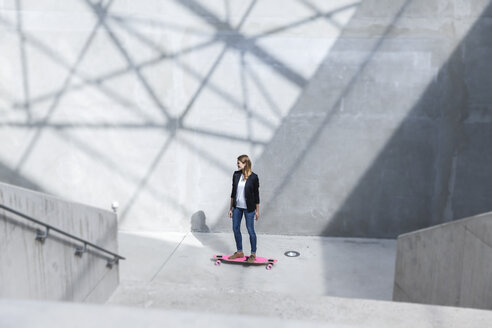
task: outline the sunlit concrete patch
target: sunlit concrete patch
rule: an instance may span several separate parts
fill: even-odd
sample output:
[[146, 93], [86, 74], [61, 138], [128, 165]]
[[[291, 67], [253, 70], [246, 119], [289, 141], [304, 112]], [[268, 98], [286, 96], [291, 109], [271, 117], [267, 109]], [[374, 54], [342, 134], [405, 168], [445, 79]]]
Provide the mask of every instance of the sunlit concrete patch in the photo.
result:
[[[216, 182], [229, 180], [236, 155], [249, 152], [255, 162], [262, 154], [316, 70], [360, 4], [356, 1], [250, 1], [209, 2], [196, 0], [159, 2], [148, 0], [138, 4], [115, 1], [50, 4], [17, 3], [5, 5], [0, 14], [3, 52], [1, 69], [5, 76], [24, 77], [16, 83], [1, 83], [1, 97], [6, 111], [1, 120], [3, 146], [14, 154], [2, 158], [2, 163], [48, 190], [67, 198], [106, 208], [114, 199], [120, 202], [120, 226], [126, 229], [156, 229], [188, 231], [191, 215], [200, 210], [205, 213], [211, 228], [224, 211], [218, 200], [228, 193], [229, 185]], [[210, 195], [201, 182], [215, 181], [214, 195]]]

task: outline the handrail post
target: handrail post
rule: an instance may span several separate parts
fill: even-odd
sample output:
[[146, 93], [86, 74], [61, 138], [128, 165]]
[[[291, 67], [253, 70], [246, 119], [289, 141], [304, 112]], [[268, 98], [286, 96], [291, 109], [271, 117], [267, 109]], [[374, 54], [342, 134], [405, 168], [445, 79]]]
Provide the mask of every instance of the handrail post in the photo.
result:
[[84, 243], [83, 247], [76, 247], [75, 254], [77, 256], [82, 257], [82, 256], [86, 251], [87, 253], [87, 243]]
[[119, 261], [118, 257], [114, 257], [113, 259], [108, 259], [107, 261], [107, 265], [106, 265], [109, 269], [113, 269], [112, 268], [114, 265], [119, 263]]
[[36, 232], [36, 237], [35, 239], [43, 244], [48, 236], [49, 236], [49, 232], [50, 228], [48, 227], [46, 227], [46, 229], [44, 233], [43, 233], [41, 229], [37, 229]]

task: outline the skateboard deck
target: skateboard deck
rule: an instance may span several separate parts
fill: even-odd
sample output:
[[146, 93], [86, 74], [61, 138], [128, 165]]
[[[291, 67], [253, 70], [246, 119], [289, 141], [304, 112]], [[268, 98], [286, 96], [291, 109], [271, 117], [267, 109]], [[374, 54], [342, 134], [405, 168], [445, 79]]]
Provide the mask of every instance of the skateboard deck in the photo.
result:
[[266, 265], [266, 269], [269, 270], [274, 266], [272, 265], [278, 261], [275, 259], [261, 257], [257, 256], [254, 263], [248, 263], [247, 261], [249, 257], [244, 257], [233, 259], [229, 259], [229, 257], [233, 255], [232, 254], [230, 255], [214, 255], [214, 259], [216, 260], [215, 264], [220, 266], [221, 262], [231, 262], [255, 265], [256, 264], [260, 265], [264, 264]]

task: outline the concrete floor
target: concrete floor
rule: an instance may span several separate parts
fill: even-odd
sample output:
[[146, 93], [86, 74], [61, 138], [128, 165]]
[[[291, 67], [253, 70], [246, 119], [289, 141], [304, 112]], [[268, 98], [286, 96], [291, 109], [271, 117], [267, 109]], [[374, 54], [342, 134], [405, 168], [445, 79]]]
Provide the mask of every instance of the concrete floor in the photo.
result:
[[[230, 254], [234, 249], [234, 240], [232, 234], [220, 233], [159, 233], [121, 232], [119, 236], [120, 253], [128, 258], [120, 263], [120, 286], [109, 300], [108, 304], [127, 305], [173, 310], [196, 311], [212, 313], [218, 309], [222, 312], [238, 314], [257, 314], [292, 319], [326, 319], [326, 303], [332, 302], [330, 296], [383, 300], [392, 300], [396, 240], [382, 240], [262, 235], [258, 235], [258, 255], [279, 259], [272, 270], [266, 270], [264, 266], [250, 266], [224, 263], [217, 267], [211, 257], [215, 254]], [[289, 258], [283, 255], [286, 250], [295, 250], [301, 253], [301, 257]], [[243, 235], [244, 249], [249, 250], [248, 235]]]
[[[105, 306], [87, 304], [43, 302], [15, 300], [0, 300], [0, 328], [24, 328], [36, 326], [42, 328], [72, 327], [76, 328], [117, 327], [159, 327], [168, 326], [191, 327], [247, 327], [263, 325], [273, 327], [387, 328], [436, 328], [487, 327], [492, 320], [492, 311], [393, 302], [383, 301], [391, 298], [396, 241], [392, 240], [345, 239], [333, 238], [259, 235], [259, 255], [278, 258], [279, 262], [269, 272], [262, 266], [227, 265], [215, 266], [211, 256], [216, 253], [229, 253], [234, 243], [231, 234], [138, 233], [122, 232], [120, 236], [120, 253], [128, 258], [120, 263], [121, 284]], [[289, 249], [301, 251], [301, 257], [288, 259], [282, 254]], [[360, 299], [371, 298], [379, 300]]]

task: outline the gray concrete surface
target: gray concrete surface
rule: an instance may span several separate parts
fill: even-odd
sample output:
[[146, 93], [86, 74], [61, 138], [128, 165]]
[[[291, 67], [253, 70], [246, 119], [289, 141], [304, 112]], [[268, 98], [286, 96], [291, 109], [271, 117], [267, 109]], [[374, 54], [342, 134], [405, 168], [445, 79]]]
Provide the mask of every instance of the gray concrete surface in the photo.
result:
[[[350, 239], [318, 237], [258, 235], [258, 255], [279, 259], [271, 270], [266, 270], [264, 266], [250, 266], [223, 263], [219, 268], [211, 257], [215, 254], [231, 254], [234, 244], [233, 235], [221, 233], [166, 233], [120, 232], [120, 250], [129, 258], [120, 264], [121, 274], [121, 284], [107, 303], [182, 311], [219, 312], [246, 315], [263, 315], [294, 319], [305, 319], [311, 316], [327, 319], [319, 302], [327, 296], [391, 300], [394, 271], [395, 240]], [[288, 259], [283, 253], [288, 250], [298, 250], [302, 256]], [[289, 307], [296, 309], [290, 312]]]
[[263, 170], [265, 212], [268, 217], [261, 229], [273, 233], [307, 233], [319, 231], [326, 235], [377, 237], [391, 237], [438, 223], [491, 210], [492, 191], [491, 158], [486, 150], [491, 129], [489, 96], [474, 85], [490, 86], [490, 41], [490, 9], [488, 0], [471, 3], [455, 1], [363, 1], [355, 14], [290, 112], [258, 164]]
[[[81, 257], [75, 256], [75, 248], [84, 245], [52, 230], [43, 244], [35, 240], [37, 229], [44, 229], [44, 227], [2, 209], [0, 213], [0, 298], [35, 299], [42, 300], [91, 302], [104, 303], [113, 292], [118, 285], [119, 273], [118, 264], [111, 269], [106, 268], [107, 256], [89, 247], [88, 252]], [[4, 205], [71, 234], [117, 253], [117, 216], [112, 212], [60, 199], [56, 197], [9, 185], [0, 183], [0, 204]]]
[[[109, 327], [146, 327], [150, 328], [168, 326], [191, 327], [249, 327], [253, 326], [282, 327], [374, 328], [411, 328], [415, 327], [424, 328], [478, 328], [487, 327], [492, 319], [492, 312], [488, 311], [401, 303], [337, 298], [326, 298], [321, 304], [325, 319], [310, 318], [301, 320], [297, 319], [282, 319], [259, 315], [251, 316], [231, 315], [226, 313], [218, 306], [213, 313], [142, 309], [112, 306], [96, 306], [84, 304], [75, 304], [23, 301], [10, 301], [0, 300], [0, 326], [7, 328], [14, 328], [37, 327], [41, 328], [70, 327], [76, 328]], [[285, 308], [286, 313], [293, 308]]]
[[191, 218], [202, 212], [209, 230], [217, 232], [229, 231], [225, 218], [231, 177], [237, 155], [250, 153], [261, 182], [263, 221], [258, 224], [259, 232], [277, 234], [394, 238], [400, 234], [443, 222], [492, 210], [492, 174], [490, 97], [491, 11], [488, 1], [437, 0], [353, 1], [294, 0], [224, 1], [188, 0], [101, 1], [85, 0], [56, 2], [45, 0], [33, 2], [6, 0], [0, 3], [0, 148], [0, 178], [102, 208], [116, 199], [121, 203], [121, 227], [128, 230], [189, 231]]
[[445, 305], [488, 309], [492, 309], [492, 242], [492, 212], [440, 225], [400, 236], [398, 240], [393, 299], [398, 301]]

